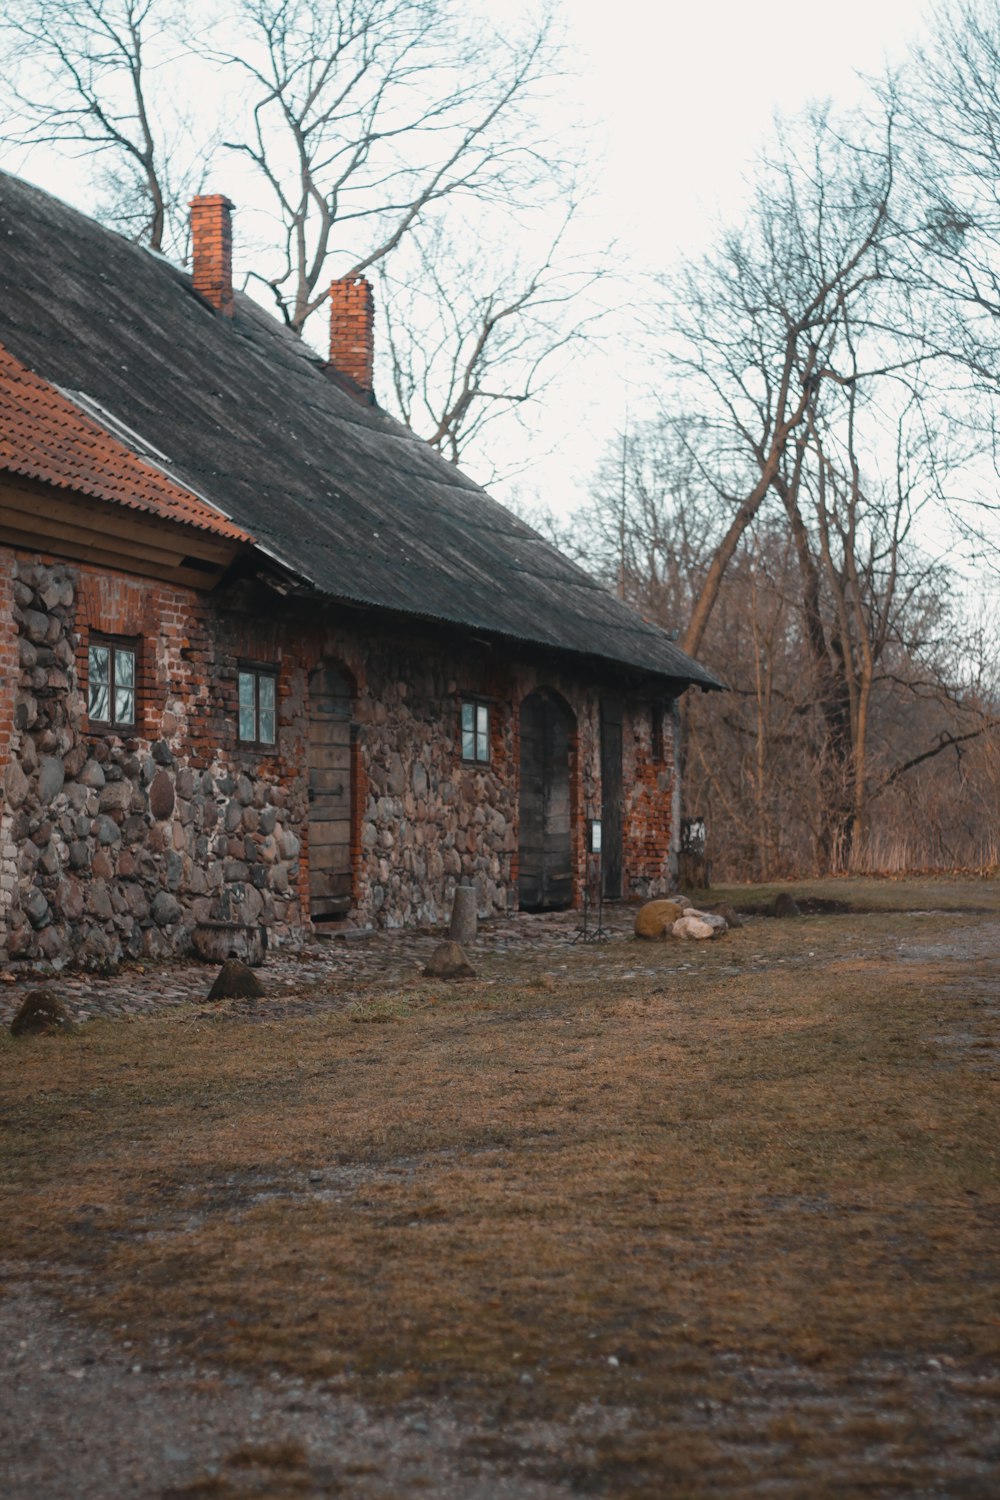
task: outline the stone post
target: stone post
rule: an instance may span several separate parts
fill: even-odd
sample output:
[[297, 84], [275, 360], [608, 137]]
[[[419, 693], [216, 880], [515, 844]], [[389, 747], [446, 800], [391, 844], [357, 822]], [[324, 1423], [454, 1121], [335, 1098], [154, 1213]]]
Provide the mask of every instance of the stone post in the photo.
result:
[[477, 930], [477, 894], [476, 887], [472, 885], [461, 885], [456, 888], [449, 930], [449, 938], [464, 947], [475, 941]]

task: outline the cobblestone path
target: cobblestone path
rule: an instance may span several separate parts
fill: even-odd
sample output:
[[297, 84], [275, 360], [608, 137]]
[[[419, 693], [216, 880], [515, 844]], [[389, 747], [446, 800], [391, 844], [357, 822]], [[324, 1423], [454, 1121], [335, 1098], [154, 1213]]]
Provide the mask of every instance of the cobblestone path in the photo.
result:
[[[299, 951], [273, 950], [257, 973], [266, 991], [266, 999], [258, 1002], [229, 1002], [227, 1009], [254, 1010], [262, 1019], [322, 1009], [417, 980], [435, 946], [445, 934], [407, 930], [358, 932], [319, 939]], [[111, 977], [66, 971], [56, 975], [18, 966], [0, 973], [0, 1022], [7, 1028], [27, 992], [40, 986], [55, 989], [74, 1021], [147, 1015], [162, 1008], [187, 1006], [204, 1000], [217, 971], [213, 966], [192, 960], [150, 965], [128, 965]], [[493, 959], [521, 956], [529, 960], [548, 949], [557, 953], [580, 940], [581, 913], [573, 911], [538, 915], [522, 913], [480, 925], [477, 941], [469, 949], [471, 961], [485, 976], [500, 971]], [[635, 908], [625, 904], [604, 910], [604, 925], [609, 941], [619, 942], [632, 934]]]

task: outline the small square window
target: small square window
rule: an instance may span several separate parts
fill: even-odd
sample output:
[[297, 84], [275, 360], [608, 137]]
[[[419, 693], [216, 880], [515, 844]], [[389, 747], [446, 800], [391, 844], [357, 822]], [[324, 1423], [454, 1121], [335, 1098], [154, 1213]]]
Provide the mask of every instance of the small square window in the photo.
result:
[[137, 693], [136, 648], [134, 644], [124, 644], [111, 639], [91, 636], [88, 647], [88, 667], [87, 690], [88, 718], [91, 726], [110, 729], [134, 730], [136, 726]]
[[490, 759], [490, 709], [488, 704], [480, 700], [464, 699], [461, 705], [461, 757], [463, 761], [478, 764], [488, 764]]
[[264, 748], [273, 748], [277, 741], [277, 676], [274, 670], [245, 667], [238, 671], [238, 737], [240, 742]]

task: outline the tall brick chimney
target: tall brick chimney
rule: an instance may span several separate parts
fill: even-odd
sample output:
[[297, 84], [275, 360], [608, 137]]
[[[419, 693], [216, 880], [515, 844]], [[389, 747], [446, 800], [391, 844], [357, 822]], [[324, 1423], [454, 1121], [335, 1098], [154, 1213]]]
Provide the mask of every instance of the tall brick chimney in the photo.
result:
[[232, 278], [232, 203], [220, 193], [195, 197], [190, 204], [190, 218], [192, 242], [192, 280], [194, 288], [225, 316], [232, 317], [234, 313], [234, 300]]
[[371, 284], [361, 275], [333, 281], [330, 288], [330, 365], [340, 374], [348, 378], [369, 400], [373, 398], [374, 333], [374, 300]]

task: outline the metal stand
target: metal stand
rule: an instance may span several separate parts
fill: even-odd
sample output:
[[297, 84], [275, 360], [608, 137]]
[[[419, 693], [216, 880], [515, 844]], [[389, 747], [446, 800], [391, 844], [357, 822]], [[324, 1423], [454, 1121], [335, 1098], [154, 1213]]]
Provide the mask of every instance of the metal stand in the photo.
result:
[[[586, 878], [584, 883], [582, 924], [573, 942], [603, 942], [610, 938], [603, 926], [603, 885], [601, 852], [587, 854]], [[597, 894], [597, 926], [592, 929], [589, 924], [592, 904], [590, 892], [592, 881], [595, 885]]]

